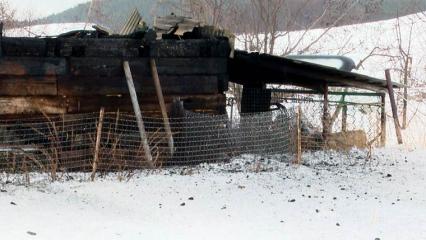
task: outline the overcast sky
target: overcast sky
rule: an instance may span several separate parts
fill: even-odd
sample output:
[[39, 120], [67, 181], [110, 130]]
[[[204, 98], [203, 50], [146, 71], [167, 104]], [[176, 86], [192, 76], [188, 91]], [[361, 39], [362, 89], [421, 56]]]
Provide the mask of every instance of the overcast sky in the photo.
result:
[[17, 14], [20, 19], [24, 18], [30, 11], [33, 16], [33, 18], [44, 17], [49, 15], [53, 13], [57, 13], [77, 5], [77, 4], [87, 2], [91, 0], [6, 0], [9, 2], [10, 6], [17, 10]]

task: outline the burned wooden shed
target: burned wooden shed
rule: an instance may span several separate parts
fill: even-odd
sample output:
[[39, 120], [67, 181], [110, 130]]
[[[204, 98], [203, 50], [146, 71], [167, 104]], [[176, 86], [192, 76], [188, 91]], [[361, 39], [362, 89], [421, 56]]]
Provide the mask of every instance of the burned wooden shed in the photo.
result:
[[[297, 86], [324, 96], [323, 125], [323, 141], [330, 132], [330, 128], [327, 124], [329, 87], [349, 87], [370, 90], [382, 96], [400, 85], [371, 77], [283, 57], [234, 50], [233, 36], [225, 31], [195, 23], [185, 18], [172, 16], [161, 19], [154, 29], [131, 27], [131, 22], [141, 22], [134, 13], [125, 29], [126, 35], [109, 34], [101, 28], [91, 31], [84, 30], [65, 33], [55, 37], [20, 38], [2, 36], [0, 58], [0, 119], [19, 119], [12, 128], [7, 124], [8, 133], [22, 132], [23, 137], [36, 134], [42, 135], [29, 139], [5, 139], [6, 147], [0, 148], [0, 152], [16, 154], [16, 145], [20, 145], [18, 153], [31, 152], [31, 159], [41, 158], [32, 156], [37, 152], [48, 155], [47, 159], [55, 159], [54, 164], [62, 163], [67, 169], [80, 168], [81, 161], [96, 169], [97, 158], [108, 169], [113, 165], [139, 167], [144, 166], [139, 159], [162, 158], [161, 163], [194, 163], [223, 160], [242, 153], [253, 152], [254, 146], [260, 147], [262, 153], [281, 153], [290, 149], [292, 133], [291, 116], [273, 120], [269, 113], [272, 91], [281, 91], [292, 95], [292, 90], [268, 88], [270, 84]], [[226, 114], [228, 83], [243, 85], [241, 104], [241, 113], [261, 113], [258, 118], [250, 116], [235, 129], [229, 122]], [[134, 121], [135, 102], [127, 81], [130, 75], [134, 84], [134, 94], [137, 98], [144, 117], [162, 117], [165, 127], [157, 119], [148, 121], [146, 135], [137, 136], [143, 127]], [[45, 116], [48, 121], [43, 132], [27, 122], [23, 131], [21, 124], [27, 116]], [[62, 117], [56, 119], [51, 116], [64, 116], [80, 129], [67, 130]], [[203, 113], [186, 119], [182, 112]], [[83, 114], [98, 113], [102, 109], [98, 118]], [[128, 73], [123, 66], [123, 62], [128, 63]], [[56, 131], [56, 127], [62, 124], [62, 131]], [[107, 126], [107, 131], [103, 130], [102, 123]]]

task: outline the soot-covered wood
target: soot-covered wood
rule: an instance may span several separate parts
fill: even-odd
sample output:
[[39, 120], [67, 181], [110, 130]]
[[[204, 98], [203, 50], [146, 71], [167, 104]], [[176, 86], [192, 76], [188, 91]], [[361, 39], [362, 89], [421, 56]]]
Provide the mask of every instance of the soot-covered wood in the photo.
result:
[[132, 112], [122, 65], [123, 60], [129, 61], [136, 87], [142, 107], [145, 112], [159, 112], [158, 102], [155, 96], [155, 87], [149, 65], [149, 58], [155, 58], [158, 68], [159, 77], [168, 108], [174, 99], [178, 98], [182, 100], [186, 109], [215, 113], [222, 113], [226, 103], [223, 92], [227, 90], [228, 82], [228, 60], [230, 49], [228, 41], [224, 39], [159, 40], [147, 43], [137, 39], [119, 38], [86, 39], [64, 38], [10, 38], [4, 37], [1, 42], [0, 73], [0, 114], [4, 116], [18, 114], [36, 114], [41, 112], [49, 114], [96, 112], [103, 106], [109, 111], [119, 110]]

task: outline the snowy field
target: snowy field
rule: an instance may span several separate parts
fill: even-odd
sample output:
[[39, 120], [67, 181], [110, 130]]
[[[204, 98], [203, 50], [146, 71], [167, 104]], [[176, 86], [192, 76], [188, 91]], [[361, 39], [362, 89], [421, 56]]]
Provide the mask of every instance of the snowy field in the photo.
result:
[[336, 155], [305, 156], [306, 165], [301, 166], [287, 165], [281, 157], [268, 159], [251, 156], [246, 156], [224, 165], [205, 165], [192, 169], [171, 169], [149, 174], [145, 172], [137, 174], [127, 181], [121, 182], [112, 176], [89, 183], [86, 176], [74, 176], [72, 180], [57, 183], [35, 182], [29, 187], [6, 183], [2, 177], [0, 197], [0, 240], [17, 239], [158, 239], [426, 239], [426, 163], [424, 159], [426, 151], [404, 152], [394, 149], [377, 152], [371, 161], [367, 162], [357, 159], [356, 153], [346, 160]]

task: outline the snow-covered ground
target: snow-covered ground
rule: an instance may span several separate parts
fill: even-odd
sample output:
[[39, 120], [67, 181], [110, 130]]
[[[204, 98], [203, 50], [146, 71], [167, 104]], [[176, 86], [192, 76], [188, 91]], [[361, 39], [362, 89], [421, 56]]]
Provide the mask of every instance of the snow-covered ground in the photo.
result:
[[0, 240], [17, 239], [175, 239], [407, 239], [426, 239], [426, 163], [424, 159], [425, 151], [409, 152], [389, 149], [381, 151], [369, 162], [358, 159], [356, 152], [344, 160], [338, 155], [305, 155], [306, 166], [287, 165], [284, 157], [264, 158], [252, 156], [245, 156], [223, 165], [205, 165], [192, 169], [176, 168], [152, 173], [144, 172], [134, 175], [130, 180], [121, 182], [112, 176], [92, 182], [87, 182], [87, 176], [79, 175], [62, 182], [50, 183], [44, 181], [32, 183], [29, 187], [5, 183], [5, 178], [1, 178], [0, 207]]

